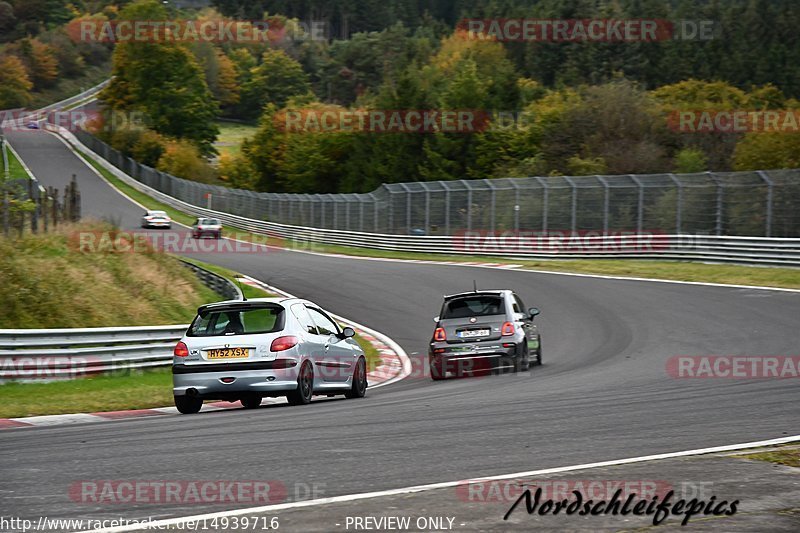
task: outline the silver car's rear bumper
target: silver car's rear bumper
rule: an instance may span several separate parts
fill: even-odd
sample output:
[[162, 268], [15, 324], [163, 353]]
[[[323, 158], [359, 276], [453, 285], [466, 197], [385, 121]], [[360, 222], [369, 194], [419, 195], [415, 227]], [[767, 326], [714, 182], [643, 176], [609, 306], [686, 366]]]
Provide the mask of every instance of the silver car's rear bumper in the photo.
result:
[[273, 395], [279, 396], [297, 388], [298, 367], [273, 370], [269, 369], [226, 371], [176, 373], [173, 367], [173, 395], [178, 396], [183, 396], [188, 394], [211, 399], [232, 397], [252, 393], [266, 396]]

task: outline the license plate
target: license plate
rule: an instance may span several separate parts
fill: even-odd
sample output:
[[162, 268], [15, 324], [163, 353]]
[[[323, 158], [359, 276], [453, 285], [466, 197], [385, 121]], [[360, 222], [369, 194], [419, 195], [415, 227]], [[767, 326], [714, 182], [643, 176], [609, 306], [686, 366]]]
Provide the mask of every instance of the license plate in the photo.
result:
[[483, 329], [481, 330], [469, 330], [458, 332], [458, 336], [462, 338], [471, 338], [489, 336], [491, 331], [487, 329]]
[[249, 356], [249, 349], [245, 348], [222, 348], [220, 349], [211, 349], [207, 350], [207, 359], [223, 359], [246, 358]]

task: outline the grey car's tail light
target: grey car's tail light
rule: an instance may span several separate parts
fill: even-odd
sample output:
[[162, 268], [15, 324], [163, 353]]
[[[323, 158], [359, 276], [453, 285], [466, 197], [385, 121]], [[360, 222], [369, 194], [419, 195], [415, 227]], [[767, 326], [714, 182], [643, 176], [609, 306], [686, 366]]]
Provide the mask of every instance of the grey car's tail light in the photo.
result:
[[446, 333], [444, 328], [440, 327], [435, 329], [434, 336], [434, 340], [437, 341], [441, 342], [442, 341], [446, 341]]
[[515, 331], [514, 324], [511, 322], [505, 322], [502, 327], [501, 331], [503, 336], [509, 336], [514, 335]]

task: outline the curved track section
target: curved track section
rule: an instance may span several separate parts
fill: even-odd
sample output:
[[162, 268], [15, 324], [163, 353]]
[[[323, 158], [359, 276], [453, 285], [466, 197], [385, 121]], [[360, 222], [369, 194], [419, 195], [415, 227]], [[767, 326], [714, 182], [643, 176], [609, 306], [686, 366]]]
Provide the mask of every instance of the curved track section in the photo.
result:
[[[198, 514], [197, 505], [77, 505], [66, 494], [71, 483], [80, 480], [115, 479], [277, 479], [291, 488], [294, 483], [319, 483], [328, 496], [759, 440], [800, 433], [797, 380], [673, 379], [665, 372], [667, 359], [678, 354], [797, 355], [800, 293], [566, 276], [518, 271], [349, 259], [284, 251], [263, 254], [207, 255], [201, 259], [235, 269], [322, 305], [393, 337], [414, 360], [417, 376], [423, 366], [426, 344], [443, 294], [471, 288], [474, 279], [483, 288], [513, 287], [528, 304], [542, 308], [539, 325], [543, 335], [545, 367], [535, 367], [531, 375], [484, 377], [433, 383], [428, 377], [413, 377], [373, 392], [363, 401], [325, 401], [303, 407], [270, 407], [255, 411], [230, 411], [205, 415], [124, 421], [98, 426], [19, 430], [2, 433], [0, 505], [13, 515], [164, 517]], [[9, 139], [43, 184], [62, 186], [74, 172], [80, 181], [85, 216], [118, 218], [126, 228], [136, 228], [141, 209], [118, 194], [53, 136], [44, 132], [11, 132]], [[224, 509], [229, 506], [203, 506], [202, 512]]]

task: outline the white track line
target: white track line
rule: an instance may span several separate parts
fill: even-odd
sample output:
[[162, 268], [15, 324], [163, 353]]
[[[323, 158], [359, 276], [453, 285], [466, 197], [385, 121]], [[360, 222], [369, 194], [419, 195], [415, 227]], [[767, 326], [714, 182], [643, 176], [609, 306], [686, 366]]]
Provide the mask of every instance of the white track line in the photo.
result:
[[766, 446], [770, 446], [800, 441], [800, 435], [768, 440], [667, 453], [623, 459], [530, 471], [499, 475], [480, 478], [445, 482], [363, 493], [354, 494], [264, 506], [160, 520], [111, 528], [93, 530], [93, 533], [119, 533], [144, 530], [163, 529], [191, 521], [212, 520], [226, 517], [257, 514], [336, 503], [348, 502], [409, 494], [456, 487], [466, 483], [530, 477], [613, 466], [665, 459], [731, 451]]

